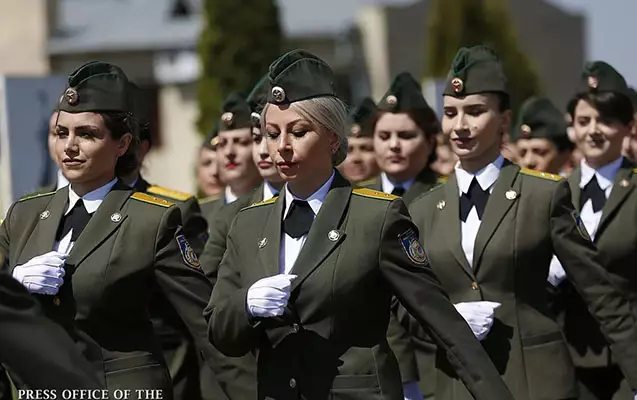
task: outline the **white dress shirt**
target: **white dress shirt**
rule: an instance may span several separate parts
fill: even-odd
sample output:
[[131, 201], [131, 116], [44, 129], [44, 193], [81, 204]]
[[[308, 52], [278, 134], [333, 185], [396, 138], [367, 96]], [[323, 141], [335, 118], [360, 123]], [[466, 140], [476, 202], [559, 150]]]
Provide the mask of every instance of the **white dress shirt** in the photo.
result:
[[[64, 216], [68, 215], [78, 201], [78, 200], [82, 199], [84, 206], [89, 214], [93, 214], [99, 207], [108, 193], [116, 183], [118, 179], [116, 177], [115, 179], [101, 187], [88, 193], [81, 197], [73, 191], [72, 186], [69, 186], [68, 197], [68, 205], [66, 210]], [[59, 242], [55, 241], [53, 250], [63, 253], [69, 254], [73, 246], [74, 242], [71, 241], [73, 230], [71, 229]]]
[[[468, 193], [469, 187], [475, 175], [475, 177], [482, 190], [492, 192], [494, 184], [499, 176], [500, 170], [504, 162], [504, 158], [501, 154], [496, 160], [486, 166], [475, 174], [470, 173], [462, 169], [459, 162], [456, 164], [455, 171], [460, 196]], [[481, 223], [476, 208], [472, 207], [465, 222], [461, 221], [461, 244], [467, 260], [470, 265], [473, 265], [473, 255], [475, 242]]]
[[272, 187], [267, 180], [265, 182], [264, 180], [263, 191], [263, 201], [269, 200], [270, 199], [274, 197], [275, 193], [279, 193], [280, 192], [273, 187]]
[[224, 190], [224, 194], [225, 204], [229, 204], [232, 203], [238, 199], [238, 196], [232, 192], [230, 186], [226, 186]]
[[[307, 235], [295, 239], [288, 235], [282, 230], [282, 236], [280, 252], [280, 259], [281, 273], [287, 274], [290, 273], [307, 238]], [[297, 197], [290, 192], [286, 183], [285, 188], [285, 207], [283, 215], [283, 221], [287, 216], [293, 200], [302, 200], [307, 201], [313, 212], [315, 219], [329, 190], [335, 175], [333, 171], [332, 174], [328, 180], [315, 192], [306, 199], [302, 199]]]
[[395, 187], [399, 187], [403, 188], [406, 192], [412, 186], [415, 181], [415, 177], [404, 182], [394, 182], [383, 172], [381, 175], [381, 188], [384, 193], [391, 194]]

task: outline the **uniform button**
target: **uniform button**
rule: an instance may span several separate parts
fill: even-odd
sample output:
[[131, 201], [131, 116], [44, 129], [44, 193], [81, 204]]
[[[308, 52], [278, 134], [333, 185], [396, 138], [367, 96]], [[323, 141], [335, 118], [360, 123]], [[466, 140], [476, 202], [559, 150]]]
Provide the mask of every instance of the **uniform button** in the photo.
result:
[[291, 388], [295, 388], [297, 384], [296, 380], [293, 378], [291, 378], [289, 382], [290, 389]]
[[473, 290], [478, 290], [479, 287], [477, 282], [472, 282], [472, 286], [471, 284]]
[[54, 299], [54, 305], [56, 306], [60, 306], [61, 302], [59, 298], [59, 297], [56, 296]]
[[300, 327], [298, 323], [294, 323], [292, 326], [293, 329], [295, 333], [298, 333], [300, 329]]

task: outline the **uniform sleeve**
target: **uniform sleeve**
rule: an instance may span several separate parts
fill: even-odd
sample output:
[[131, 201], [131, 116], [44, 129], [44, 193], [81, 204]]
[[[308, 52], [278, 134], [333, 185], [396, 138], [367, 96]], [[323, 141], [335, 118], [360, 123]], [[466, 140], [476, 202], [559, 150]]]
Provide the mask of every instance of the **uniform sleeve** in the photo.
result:
[[418, 240], [418, 230], [410, 220], [404, 203], [399, 199], [393, 201], [387, 211], [380, 240], [379, 263], [381, 270], [397, 298], [417, 321], [430, 332], [437, 345], [445, 350], [450, 363], [474, 398], [478, 400], [514, 399], [481, 345], [474, 336], [464, 319], [457, 313], [433, 272]]
[[392, 298], [392, 303], [387, 335], [388, 342], [398, 361], [402, 380], [403, 383], [414, 382], [419, 382], [418, 367], [416, 361], [414, 349], [412, 342], [411, 337], [406, 328], [402, 326], [398, 319], [398, 315], [400, 304], [396, 298]]
[[229, 205], [217, 213], [208, 228], [209, 237], [201, 257], [201, 262], [202, 268], [209, 280], [210, 280], [214, 286], [218, 278], [219, 266], [226, 250], [226, 244], [227, 238], [233, 218], [239, 210], [235, 210], [234, 203]]
[[10, 227], [13, 213], [16, 203], [14, 203], [9, 209], [4, 219], [0, 225], [0, 254], [2, 257], [2, 262], [0, 265], [0, 271], [8, 270], [9, 261], [10, 241]]
[[213, 293], [205, 313], [208, 320], [209, 338], [215, 347], [227, 356], [236, 357], [242, 356], [257, 347], [260, 329], [259, 323], [253, 324], [246, 309], [247, 287], [242, 286], [240, 258], [238, 256], [238, 249], [236, 245], [236, 218], [228, 235], [227, 248], [220, 265], [218, 279], [214, 287]]
[[590, 239], [582, 222], [572, 205], [570, 188], [564, 180], [558, 186], [554, 193], [551, 206], [551, 235], [555, 253], [565, 270], [568, 278], [586, 303], [591, 314], [597, 320], [614, 356], [632, 388], [637, 388], [637, 329], [632, 311], [627, 299], [611, 282], [608, 272], [603, 268], [595, 246]]
[[64, 389], [73, 388], [96, 389], [104, 386], [92, 372], [94, 370], [80, 353], [67, 333], [58, 325], [43, 316], [37, 302], [21, 285], [5, 272], [0, 272], [0, 343], [0, 361], [20, 377], [29, 386], [36, 389]]
[[198, 256], [202, 254], [208, 237], [207, 233], [208, 227], [207, 223], [202, 214], [201, 209], [195, 197], [191, 197], [183, 202], [180, 207], [183, 225], [183, 230], [185, 235], [193, 249]]

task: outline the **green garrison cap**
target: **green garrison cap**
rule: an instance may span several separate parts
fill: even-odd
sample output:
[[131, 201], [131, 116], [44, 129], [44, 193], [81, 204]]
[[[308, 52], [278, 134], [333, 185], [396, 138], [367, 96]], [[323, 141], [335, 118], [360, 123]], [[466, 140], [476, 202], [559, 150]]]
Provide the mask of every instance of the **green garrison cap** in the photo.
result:
[[134, 83], [129, 81], [129, 95], [132, 106], [131, 110], [139, 125], [140, 139], [143, 140], [151, 141], [150, 129], [151, 113], [150, 105], [145, 96], [143, 91]]
[[378, 108], [383, 111], [388, 111], [396, 113], [406, 112], [411, 110], [422, 109], [428, 109], [430, 108], [423, 95], [420, 83], [409, 73], [403, 72], [396, 76], [387, 92], [378, 104]]
[[253, 127], [260, 127], [261, 120], [260, 115], [267, 102], [268, 94], [270, 90], [268, 76], [266, 73], [254, 87], [251, 92], [248, 96], [247, 101], [250, 107], [251, 111], [251, 119]]
[[79, 67], [68, 77], [68, 85], [60, 99], [59, 110], [71, 113], [90, 112], [132, 112], [133, 105], [129, 96], [130, 87], [128, 79], [122, 69], [115, 65], [99, 61], [91, 61]]
[[349, 117], [350, 128], [349, 137], [372, 137], [374, 132], [374, 120], [377, 110], [376, 104], [371, 98], [367, 97], [358, 103], [350, 112]]
[[212, 150], [216, 150], [217, 145], [219, 140], [218, 137], [219, 129], [219, 125], [220, 124], [216, 123], [215, 124], [210, 132], [206, 137], [203, 142], [201, 146], [202, 148], [206, 148]]
[[444, 95], [459, 97], [463, 97], [468, 95], [489, 92], [500, 92], [508, 94], [507, 85], [507, 79], [497, 53], [488, 46], [480, 45], [469, 48], [461, 47], [456, 54], [452, 63], [445, 85]]
[[637, 92], [634, 88], [630, 87], [628, 90], [627, 94], [634, 106], [635, 110], [637, 110]]
[[251, 115], [251, 110], [247, 101], [238, 93], [232, 93], [227, 97], [222, 106], [222, 113], [219, 124], [219, 130], [231, 130], [245, 128], [252, 128]]
[[623, 76], [615, 69], [610, 65], [602, 61], [594, 61], [586, 64], [582, 73], [578, 89], [578, 93], [618, 92], [623, 94], [628, 95], [628, 86]]
[[556, 142], [568, 139], [566, 122], [563, 115], [549, 99], [542, 97], [533, 97], [526, 100], [521, 107], [518, 116], [514, 131], [512, 136], [514, 140], [522, 139], [543, 138]]
[[270, 65], [268, 75], [270, 90], [268, 94], [267, 101], [274, 104], [287, 104], [303, 100], [319, 97], [332, 96], [336, 97], [335, 82], [335, 76], [329, 65], [315, 55], [303, 50], [294, 50], [285, 54], [276, 60]]

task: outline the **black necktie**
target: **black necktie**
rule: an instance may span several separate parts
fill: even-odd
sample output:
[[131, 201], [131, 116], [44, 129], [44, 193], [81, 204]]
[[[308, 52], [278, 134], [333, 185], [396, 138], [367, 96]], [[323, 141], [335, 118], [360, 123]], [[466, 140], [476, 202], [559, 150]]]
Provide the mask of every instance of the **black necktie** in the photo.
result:
[[595, 175], [594, 175], [590, 182], [584, 187], [581, 194], [580, 205], [580, 209], [583, 208], [584, 204], [590, 199], [592, 202], [593, 213], [594, 211], [596, 213], [602, 209], [607, 199], [604, 191], [599, 185]]
[[406, 190], [402, 187], [395, 186], [391, 193], [392, 195], [401, 197], [404, 195], [405, 191]]
[[294, 200], [291, 205], [289, 213], [283, 222], [283, 228], [285, 233], [295, 239], [305, 235], [309, 232], [314, 219], [314, 213], [307, 201]]
[[84, 206], [82, 199], [79, 199], [69, 213], [63, 217], [56, 236], [56, 240], [59, 241], [63, 238], [72, 230], [71, 242], [75, 242], [88, 223], [91, 217]]
[[482, 189], [479, 184], [476, 178], [474, 177], [470, 185], [467, 194], [463, 193], [460, 199], [460, 217], [463, 222], [466, 222], [468, 216], [472, 208], [475, 207], [479, 218], [481, 221], [489, 196], [489, 192]]

